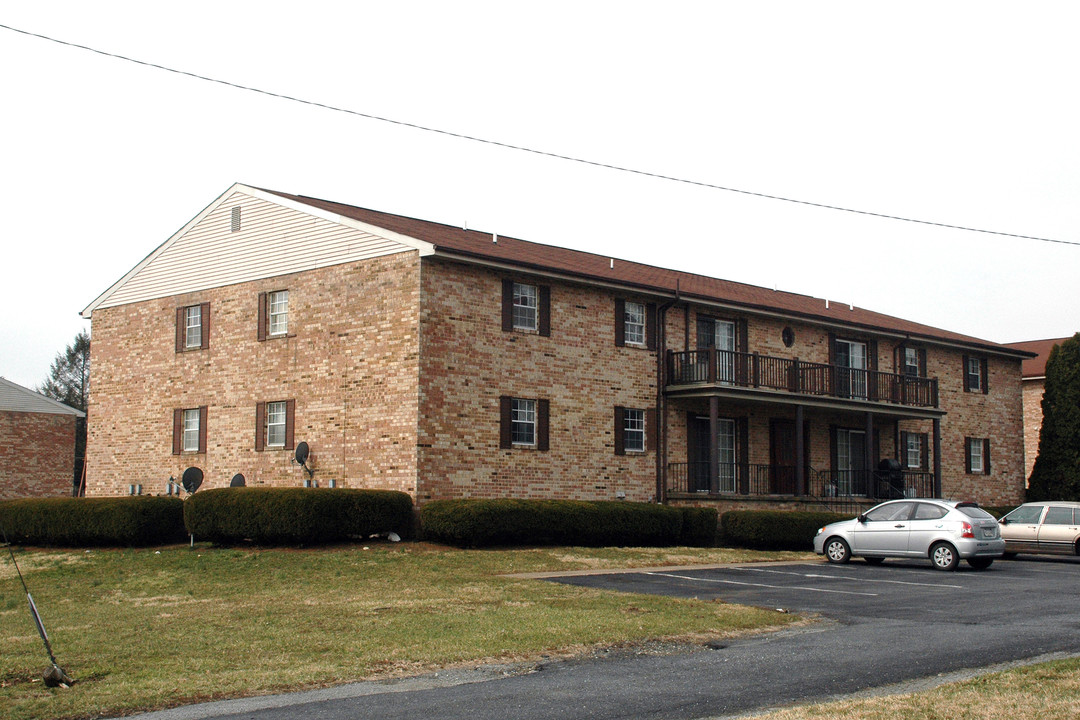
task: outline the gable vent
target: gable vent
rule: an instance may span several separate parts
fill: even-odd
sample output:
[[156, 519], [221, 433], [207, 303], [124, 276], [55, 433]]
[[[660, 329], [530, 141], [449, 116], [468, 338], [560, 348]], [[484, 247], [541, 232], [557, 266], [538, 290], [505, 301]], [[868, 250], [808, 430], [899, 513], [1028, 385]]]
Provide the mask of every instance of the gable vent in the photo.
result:
[[241, 206], [236, 206], [231, 209], [231, 232], [238, 232], [241, 228]]

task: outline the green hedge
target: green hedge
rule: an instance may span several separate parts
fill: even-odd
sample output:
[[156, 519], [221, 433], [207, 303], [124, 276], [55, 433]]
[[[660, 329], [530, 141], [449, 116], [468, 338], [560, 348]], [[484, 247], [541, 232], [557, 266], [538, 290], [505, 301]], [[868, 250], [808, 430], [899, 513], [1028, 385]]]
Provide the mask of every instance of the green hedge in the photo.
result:
[[679, 507], [682, 518], [681, 537], [680, 535], [679, 545], [711, 547], [716, 545], [718, 540], [718, 513], [715, 508], [695, 507]]
[[672, 545], [691, 540], [710, 544], [715, 536], [716, 516], [712, 510], [712, 524], [709, 528], [709, 511], [688, 508], [683, 510], [661, 505], [620, 501], [583, 501], [504, 499], [459, 499], [432, 501], [422, 506], [420, 516], [423, 533], [426, 539], [462, 547], [508, 546], [519, 545], [640, 546]]
[[183, 502], [176, 497], [136, 497], [23, 499], [0, 502], [0, 519], [9, 541], [18, 544], [72, 547], [99, 546], [146, 546], [176, 543], [186, 539], [183, 521]]
[[725, 512], [720, 518], [721, 541], [724, 545], [769, 550], [810, 550], [813, 546], [813, 538], [820, 527], [833, 522], [853, 518], [851, 514], [827, 512], [795, 511], [733, 511]]
[[184, 503], [184, 523], [188, 531], [198, 540], [228, 544], [248, 540], [260, 544], [271, 545], [320, 544], [393, 531], [403, 536], [410, 533], [412, 521], [412, 498], [405, 493], [385, 490], [290, 488], [219, 488], [194, 493]]

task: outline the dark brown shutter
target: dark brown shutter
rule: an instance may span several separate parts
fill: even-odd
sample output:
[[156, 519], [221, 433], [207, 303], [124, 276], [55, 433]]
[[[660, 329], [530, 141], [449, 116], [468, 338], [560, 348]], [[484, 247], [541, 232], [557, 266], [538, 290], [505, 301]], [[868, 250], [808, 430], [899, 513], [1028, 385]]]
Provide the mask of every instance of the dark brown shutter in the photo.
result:
[[259, 402], [256, 407], [255, 438], [255, 450], [258, 452], [263, 452], [265, 445], [266, 402]]
[[208, 406], [199, 406], [199, 426], [198, 449], [198, 453], [207, 453], [207, 436], [208, 414]]
[[551, 313], [550, 290], [550, 286], [538, 286], [538, 306], [539, 319], [538, 323], [539, 335], [546, 337], [550, 336], [551, 332]]
[[908, 448], [908, 437], [911, 434], [905, 431], [900, 431], [899, 436], [899, 444], [897, 456], [900, 460], [902, 468], [908, 468], [908, 456], [907, 452]]
[[829, 332], [828, 335], [828, 341], [829, 363], [831, 366], [835, 366], [837, 362], [837, 334]]
[[878, 400], [878, 376], [875, 374], [878, 369], [878, 344], [876, 340], [872, 339], [867, 341], [866, 345], [867, 349], [867, 370], [865, 383], [869, 400]]
[[748, 343], [748, 321], [744, 318], [736, 321], [736, 351], [744, 353], [749, 352]]
[[920, 470], [927, 471], [929, 467], [929, 451], [928, 434], [923, 432], [920, 436], [920, 449], [921, 453], [920, 466]]
[[[968, 372], [969, 366], [969, 356], [963, 354], [962, 358], [963, 378], [963, 388], [965, 392], [971, 391]], [[970, 470], [970, 464], [969, 466], [969, 472]]]
[[657, 305], [654, 303], [648, 303], [646, 306], [646, 347], [650, 350], [656, 350], [657, 346]]
[[537, 401], [537, 449], [541, 451], [545, 451], [549, 450], [549, 400], [541, 399]]
[[285, 450], [292, 450], [295, 445], [294, 440], [295, 416], [295, 400], [291, 399], [286, 401], [286, 407]]
[[980, 361], [981, 383], [983, 394], [988, 394], [988, 359], [983, 357]]
[[988, 475], [991, 473], [990, 458], [990, 438], [983, 439], [983, 473]]
[[867, 346], [867, 354], [868, 356], [867, 369], [874, 371], [878, 370], [878, 344], [876, 340], [868, 340], [866, 344]]
[[179, 306], [176, 311], [176, 353], [183, 352], [185, 348], [185, 325], [184, 308]]
[[257, 329], [257, 341], [265, 341], [267, 336], [268, 314], [267, 310], [268, 294], [264, 292], [258, 294]]
[[967, 473], [972, 473], [971, 450], [971, 438], [965, 437], [964, 443], [965, 449], [965, 469]]
[[503, 279], [502, 284], [502, 331], [513, 331], [513, 280], [509, 279]]
[[500, 396], [500, 449], [507, 449], [512, 447], [511, 423], [512, 417], [512, 398], [508, 396]]
[[738, 444], [738, 455], [737, 460], [739, 491], [743, 494], [749, 494], [750, 490], [749, 445], [748, 417], [740, 417], [735, 420], [737, 440]]
[[620, 347], [625, 346], [625, 300], [616, 298], [615, 301], [615, 346]]
[[201, 328], [201, 349], [208, 349], [210, 340], [210, 302], [200, 304]]
[[624, 437], [625, 421], [625, 408], [617, 405], [614, 409], [614, 443], [615, 449], [614, 451], [616, 455], [625, 455], [625, 441]]
[[646, 452], [655, 452], [657, 445], [657, 409], [651, 408], [646, 411]]
[[917, 353], [919, 368], [919, 377], [923, 378], [927, 377], [927, 353], [926, 348], [918, 348]]
[[182, 448], [183, 416], [183, 409], [175, 409], [173, 415], [173, 439], [172, 454], [177, 455], [181, 454]]

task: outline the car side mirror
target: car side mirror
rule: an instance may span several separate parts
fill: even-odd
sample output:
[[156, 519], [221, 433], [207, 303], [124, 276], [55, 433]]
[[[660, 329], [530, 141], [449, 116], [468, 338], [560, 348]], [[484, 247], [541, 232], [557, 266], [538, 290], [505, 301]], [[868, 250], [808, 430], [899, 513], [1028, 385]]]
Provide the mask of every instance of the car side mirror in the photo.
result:
[[1008, 523], [1009, 522], [1006, 517], [1003, 517], [998, 520], [999, 524], [1003, 525]]
[[865, 514], [861, 514], [857, 517], [857, 521], [862, 524], [865, 524], [866, 520], [866, 516]]

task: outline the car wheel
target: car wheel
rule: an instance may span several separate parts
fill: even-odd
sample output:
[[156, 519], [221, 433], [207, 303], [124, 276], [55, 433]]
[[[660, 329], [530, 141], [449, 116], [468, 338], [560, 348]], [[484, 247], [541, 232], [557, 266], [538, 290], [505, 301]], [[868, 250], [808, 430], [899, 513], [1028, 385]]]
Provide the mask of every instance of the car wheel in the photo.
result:
[[959, 557], [956, 550], [951, 544], [944, 542], [940, 542], [933, 545], [930, 549], [930, 558], [934, 567], [939, 570], [950, 571], [955, 569], [959, 562]]
[[884, 561], [884, 557], [866, 557], [864, 559], [867, 564], [874, 565], [881, 565]]
[[993, 562], [994, 558], [978, 557], [974, 557], [967, 560], [967, 563], [973, 568], [977, 570], [983, 570], [991, 566]]
[[825, 545], [825, 555], [829, 562], [839, 564], [847, 563], [851, 557], [851, 553], [848, 544], [841, 538], [834, 537], [829, 539]]

